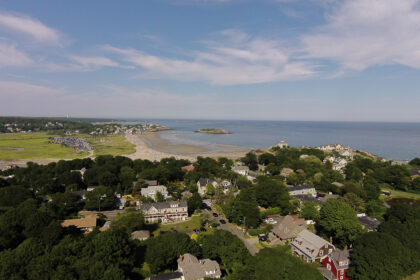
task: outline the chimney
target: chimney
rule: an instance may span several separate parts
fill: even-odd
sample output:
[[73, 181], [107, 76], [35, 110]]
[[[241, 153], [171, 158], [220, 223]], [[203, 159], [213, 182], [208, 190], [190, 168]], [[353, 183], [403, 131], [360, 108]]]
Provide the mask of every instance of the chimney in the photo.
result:
[[179, 258], [179, 262], [182, 263], [183, 260], [183, 256], [180, 256]]
[[200, 264], [203, 265], [204, 265], [204, 260], [200, 260]]
[[344, 248], [344, 253], [346, 253], [346, 255], [348, 251], [347, 244]]
[[330, 244], [333, 244], [333, 240], [331, 235], [330, 238]]

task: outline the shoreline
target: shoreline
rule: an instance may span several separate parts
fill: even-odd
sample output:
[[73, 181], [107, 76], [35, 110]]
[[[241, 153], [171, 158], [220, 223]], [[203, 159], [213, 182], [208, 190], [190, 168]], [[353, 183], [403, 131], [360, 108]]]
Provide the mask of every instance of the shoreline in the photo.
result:
[[167, 140], [163, 138], [157, 132], [147, 132], [140, 134], [126, 134], [125, 136], [127, 141], [128, 141], [136, 146], [136, 152], [126, 156], [132, 159], [136, 159], [138, 158], [152, 160], [161, 160], [162, 158], [173, 157], [180, 159], [187, 159], [194, 162], [198, 156], [215, 158], [224, 157], [235, 159], [242, 157], [248, 152], [252, 150], [252, 148], [247, 148], [235, 146], [221, 145], [216, 145], [216, 147], [225, 151], [213, 151], [203, 146], [188, 144], [172, 144]]

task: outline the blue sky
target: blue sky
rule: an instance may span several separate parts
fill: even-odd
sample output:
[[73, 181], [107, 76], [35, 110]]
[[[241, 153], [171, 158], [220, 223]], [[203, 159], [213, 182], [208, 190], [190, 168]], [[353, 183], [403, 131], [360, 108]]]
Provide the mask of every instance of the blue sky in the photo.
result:
[[0, 115], [107, 117], [302, 120], [385, 121], [420, 121], [420, 0], [145, 0], [141, 1], [0, 1]]

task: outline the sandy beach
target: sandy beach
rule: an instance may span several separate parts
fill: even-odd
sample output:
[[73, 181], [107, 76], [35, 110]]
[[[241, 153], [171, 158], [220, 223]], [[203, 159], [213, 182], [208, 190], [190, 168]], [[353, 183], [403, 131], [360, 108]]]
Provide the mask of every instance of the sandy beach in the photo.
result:
[[148, 132], [141, 134], [126, 134], [126, 139], [128, 141], [136, 146], [136, 152], [126, 156], [132, 159], [136, 159], [138, 158], [152, 160], [150, 161], [158, 160], [169, 157], [174, 157], [178, 159], [187, 159], [194, 162], [198, 156], [217, 158], [220, 157], [226, 157], [234, 159], [242, 157], [252, 149], [236, 146], [218, 145], [218, 147], [227, 152], [213, 152], [204, 146], [200, 146], [187, 144], [172, 144], [168, 141], [160, 137], [159, 133], [153, 132]]

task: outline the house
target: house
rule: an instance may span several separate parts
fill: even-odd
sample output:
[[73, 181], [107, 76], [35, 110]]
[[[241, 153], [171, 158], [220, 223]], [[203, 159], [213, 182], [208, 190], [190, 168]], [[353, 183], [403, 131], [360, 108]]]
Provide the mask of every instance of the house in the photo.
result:
[[317, 192], [316, 192], [315, 188], [307, 185], [302, 185], [298, 186], [294, 186], [289, 188], [289, 193], [291, 196], [302, 195], [307, 195], [309, 194], [315, 197], [317, 196]]
[[288, 215], [286, 216], [285, 216], [283, 220], [278, 223], [273, 227], [272, 232], [275, 236], [281, 240], [293, 241], [296, 237], [301, 231], [306, 229], [307, 227], [306, 220], [302, 219]]
[[381, 222], [375, 218], [368, 216], [364, 213], [357, 213], [357, 216], [359, 221], [362, 225], [362, 227], [367, 229], [369, 231], [377, 231], [378, 228]]
[[91, 191], [95, 190], [95, 188], [99, 187], [97, 186], [88, 186], [87, 188], [87, 192], [91, 192]]
[[127, 203], [127, 197], [122, 197], [121, 194], [117, 194], [116, 197], [116, 207], [121, 210], [125, 208], [125, 204]]
[[293, 254], [299, 257], [303, 260], [307, 262], [316, 262], [316, 261], [320, 262], [329, 254], [336, 248], [332, 244], [332, 240], [329, 242], [325, 240], [313, 233], [307, 230], [302, 230], [297, 236], [291, 243], [291, 250]]
[[324, 193], [318, 193], [318, 198], [321, 202], [322, 204], [326, 202], [327, 200], [332, 199], [337, 199], [341, 196], [334, 194], [333, 195], [330, 191], [328, 194]]
[[322, 275], [328, 280], [351, 280], [346, 274], [349, 267], [350, 262], [349, 253], [346, 247], [344, 250], [336, 249], [325, 258], [322, 262], [322, 267], [318, 269]]
[[111, 221], [106, 221], [102, 227], [98, 229], [102, 232], [105, 231], [109, 229], [111, 225]]
[[158, 185], [158, 181], [156, 180], [144, 180], [144, 183], [149, 186], [156, 186]]
[[131, 238], [136, 239], [142, 241], [147, 240], [150, 236], [150, 232], [147, 230], [137, 230], [139, 231], [135, 231], [131, 233]]
[[188, 219], [188, 213], [187, 202], [183, 200], [179, 201], [175, 201], [154, 203], [145, 203], [140, 206], [140, 210], [144, 213], [145, 221], [151, 223], [160, 221], [163, 223], [167, 223], [177, 221], [184, 221]]
[[98, 215], [90, 215], [83, 218], [75, 219], [70, 219], [64, 220], [61, 224], [62, 227], [75, 227], [85, 232], [89, 232], [93, 230], [94, 226], [95, 228], [97, 224]]
[[182, 170], [188, 172], [194, 171], [195, 169], [196, 168], [192, 165], [189, 165], [181, 167]]
[[282, 140], [283, 141], [278, 142], [276, 145], [276, 147], [281, 148], [287, 148], [288, 147], [288, 143]]
[[293, 169], [289, 168], [283, 168], [280, 173], [280, 177], [281, 176], [285, 178], [287, 178], [293, 171]]
[[412, 168], [410, 171], [411, 176], [413, 177], [420, 176], [420, 168]]
[[247, 176], [249, 173], [249, 167], [247, 166], [232, 166], [231, 170], [238, 174], [245, 176]]
[[180, 278], [183, 280], [201, 280], [205, 278], [220, 278], [222, 274], [218, 263], [215, 261], [209, 259], [205, 259], [199, 260], [194, 256], [188, 253], [179, 257], [178, 262], [178, 271], [184, 275]]
[[155, 186], [149, 186], [146, 188], [142, 188], [141, 190], [141, 194], [142, 196], [151, 198], [155, 200], [157, 199], [156, 196], [156, 195], [159, 191], [163, 196], [164, 199], [167, 199], [169, 196], [168, 192], [166, 187], [162, 185], [159, 185]]
[[79, 198], [79, 200], [85, 200], [86, 198], [86, 196], [85, 196], [88, 191], [86, 190], [77, 190], [79, 191], [75, 191], [74, 194], [76, 194]]
[[306, 202], [305, 201], [309, 202], [313, 202], [319, 205], [323, 204], [323, 202], [319, 199], [318, 198], [311, 195], [296, 195], [292, 196], [298, 199], [302, 202]]
[[206, 178], [201, 178], [197, 181], [198, 193], [202, 196], [204, 196], [206, 192], [206, 188], [208, 184], [212, 184], [215, 189], [218, 185], [218, 183], [214, 180], [213, 180]]
[[220, 185], [222, 186], [223, 190], [224, 193], [227, 194], [231, 188], [232, 186], [231, 182], [227, 180], [222, 180]]
[[333, 170], [340, 171], [344, 169], [347, 165], [347, 163], [348, 163], [346, 159], [339, 157], [338, 157], [334, 159], [333, 164]]

